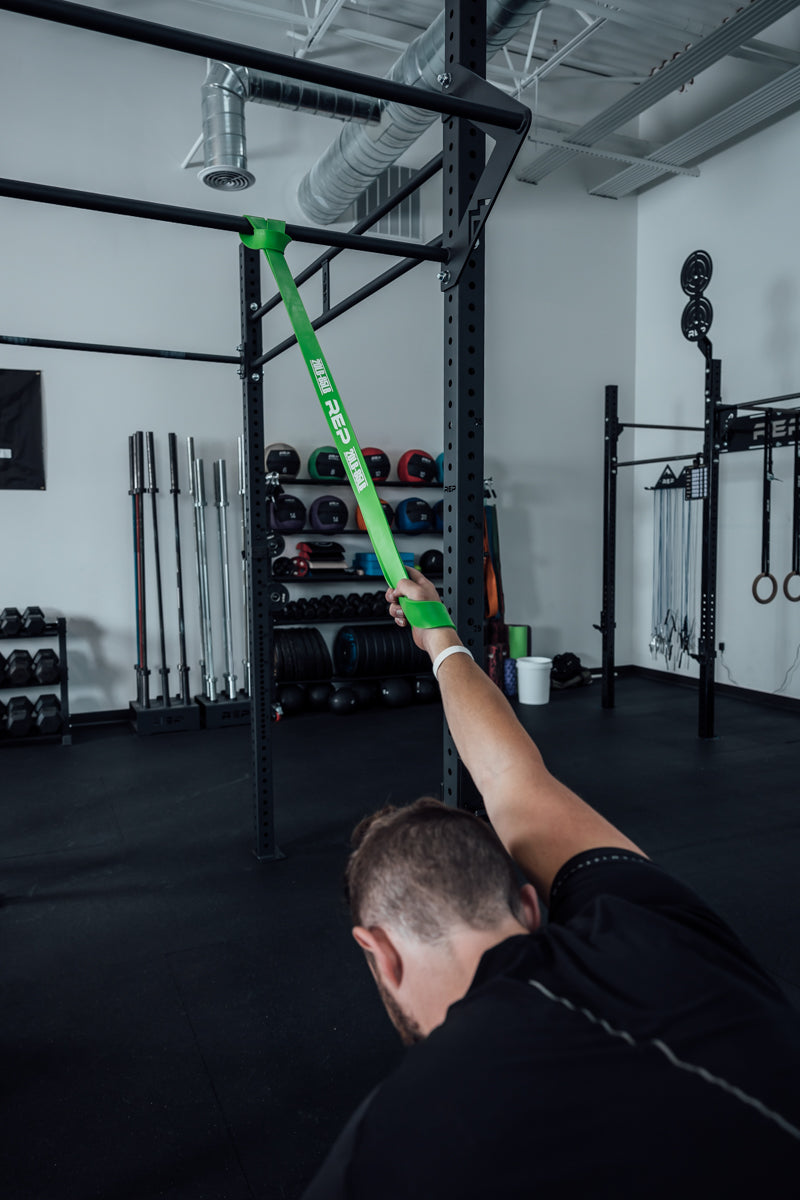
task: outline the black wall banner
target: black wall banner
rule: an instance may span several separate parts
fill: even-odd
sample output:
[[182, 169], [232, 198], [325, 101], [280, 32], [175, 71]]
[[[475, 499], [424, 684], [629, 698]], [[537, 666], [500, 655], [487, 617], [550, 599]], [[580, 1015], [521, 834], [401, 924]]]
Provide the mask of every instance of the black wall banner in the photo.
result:
[[0, 369], [0, 489], [43, 490], [45, 486], [40, 372]]

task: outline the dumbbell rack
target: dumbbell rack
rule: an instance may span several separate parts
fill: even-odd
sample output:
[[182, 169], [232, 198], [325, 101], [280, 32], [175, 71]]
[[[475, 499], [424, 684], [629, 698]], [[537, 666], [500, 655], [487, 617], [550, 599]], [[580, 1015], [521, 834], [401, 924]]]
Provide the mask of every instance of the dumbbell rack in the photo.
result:
[[[0, 640], [8, 642], [29, 641], [36, 639], [57, 637], [60, 673], [60, 697], [62, 724], [61, 733], [42, 735], [33, 733], [25, 737], [16, 737], [0, 736], [0, 749], [8, 747], [54, 744], [70, 745], [72, 741], [69, 712], [66, 619], [62, 617], [53, 622], [48, 622], [41, 633], [19, 632], [15, 634], [0, 634]], [[2, 685], [3, 692], [13, 691], [19, 693], [20, 689], [14, 685], [8, 686]], [[38, 686], [30, 683], [28, 689]]]

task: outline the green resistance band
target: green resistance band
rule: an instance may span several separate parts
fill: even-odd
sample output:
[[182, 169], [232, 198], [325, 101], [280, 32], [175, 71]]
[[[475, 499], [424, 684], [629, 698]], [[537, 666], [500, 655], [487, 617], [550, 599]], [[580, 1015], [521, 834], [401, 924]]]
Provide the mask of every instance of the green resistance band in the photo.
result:
[[[243, 243], [251, 249], [263, 249], [284, 303], [349, 482], [361, 510], [379, 564], [389, 586], [396, 587], [400, 579], [408, 577], [390, 531], [378, 494], [371, 479], [355, 434], [284, 256], [285, 248], [291, 240], [282, 221], [246, 216], [255, 230], [252, 235], [240, 235]], [[400, 603], [409, 624], [418, 628], [453, 627], [453, 622], [444, 605], [437, 601], [417, 601], [401, 596]]]

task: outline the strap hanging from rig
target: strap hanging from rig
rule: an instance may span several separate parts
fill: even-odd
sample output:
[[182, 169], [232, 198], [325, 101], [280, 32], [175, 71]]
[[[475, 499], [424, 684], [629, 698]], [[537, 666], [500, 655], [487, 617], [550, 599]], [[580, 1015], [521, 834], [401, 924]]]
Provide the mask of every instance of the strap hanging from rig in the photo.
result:
[[[263, 250], [282, 298], [347, 477], [362, 513], [379, 564], [389, 586], [396, 587], [400, 579], [408, 577], [390, 531], [380, 500], [363, 458], [362, 452], [313, 328], [283, 254], [291, 239], [286, 233], [284, 221], [246, 216], [254, 231], [252, 235], [240, 234], [241, 240], [248, 248]], [[416, 628], [453, 627], [453, 622], [443, 603], [434, 601], [416, 601], [401, 596], [400, 604], [409, 623]]]

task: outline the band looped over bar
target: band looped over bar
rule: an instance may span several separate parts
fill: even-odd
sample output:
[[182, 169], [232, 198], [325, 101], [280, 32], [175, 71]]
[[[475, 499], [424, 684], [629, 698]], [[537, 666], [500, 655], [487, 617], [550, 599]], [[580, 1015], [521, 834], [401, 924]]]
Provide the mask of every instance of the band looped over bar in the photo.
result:
[[[361, 450], [311, 323], [284, 257], [284, 252], [291, 239], [286, 233], [284, 221], [248, 216], [247, 220], [253, 225], [253, 234], [240, 234], [242, 242], [251, 249], [263, 250], [282, 298], [347, 477], [361, 511], [380, 567], [389, 586], [396, 587], [400, 579], [408, 577], [390, 531], [380, 500], [363, 458]], [[413, 600], [401, 596], [399, 602], [410, 625], [419, 628], [453, 627], [453, 621], [442, 602]]]

